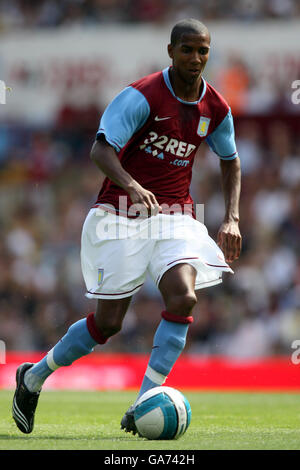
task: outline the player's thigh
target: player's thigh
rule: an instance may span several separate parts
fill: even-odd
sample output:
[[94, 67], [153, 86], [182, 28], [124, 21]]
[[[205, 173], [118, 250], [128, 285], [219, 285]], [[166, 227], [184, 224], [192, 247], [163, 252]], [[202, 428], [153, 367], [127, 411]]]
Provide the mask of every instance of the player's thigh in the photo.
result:
[[119, 228], [120, 224], [124, 222], [110, 216], [104, 217], [97, 217], [96, 211], [92, 211], [88, 216], [83, 228], [81, 247], [81, 263], [83, 275], [87, 289], [86, 297], [107, 300], [113, 300], [120, 299], [124, 297], [131, 297], [134, 293], [138, 291], [144, 282], [148, 264], [151, 258], [154, 241], [140, 238], [134, 239], [127, 237], [117, 239], [115, 227]]
[[174, 229], [174, 235], [167, 238], [158, 240], [153, 251], [152, 257], [148, 269], [151, 276], [156, 285], [159, 286], [161, 280], [165, 273], [177, 265], [185, 263], [192, 266], [196, 270], [195, 290], [205, 288], [222, 282], [222, 272], [232, 272], [231, 268], [225, 262], [223, 253], [214, 241], [208, 234], [206, 227], [201, 223], [188, 216], [176, 216], [173, 223]]

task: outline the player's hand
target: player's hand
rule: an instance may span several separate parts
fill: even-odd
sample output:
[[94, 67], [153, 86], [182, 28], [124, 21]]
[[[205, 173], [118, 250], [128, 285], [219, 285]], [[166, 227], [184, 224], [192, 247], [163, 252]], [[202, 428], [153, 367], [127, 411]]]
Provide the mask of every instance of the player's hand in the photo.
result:
[[156, 199], [155, 195], [151, 192], [142, 187], [140, 184], [135, 181], [132, 182], [127, 190], [132, 202], [135, 206], [135, 210], [138, 210], [139, 205], [141, 205], [142, 212], [146, 206], [147, 211], [151, 211], [151, 215], [157, 215], [160, 210], [163, 210], [159, 204]]
[[231, 263], [235, 260], [239, 258], [241, 250], [242, 243], [242, 239], [239, 228], [238, 222], [233, 221], [231, 222], [223, 222], [219, 230], [217, 238], [217, 242], [219, 246], [223, 252], [227, 263]]

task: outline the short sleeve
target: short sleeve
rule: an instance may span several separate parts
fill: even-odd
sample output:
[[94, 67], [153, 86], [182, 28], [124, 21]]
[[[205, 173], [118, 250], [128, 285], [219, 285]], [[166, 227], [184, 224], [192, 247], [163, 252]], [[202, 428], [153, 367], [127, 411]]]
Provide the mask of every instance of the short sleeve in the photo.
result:
[[231, 160], [237, 157], [238, 155], [235, 142], [235, 136], [233, 119], [230, 108], [228, 112], [223, 120], [218, 126], [206, 139], [206, 141], [213, 152], [217, 154], [221, 159], [227, 160]]
[[100, 125], [96, 137], [97, 139], [103, 134], [109, 144], [113, 146], [118, 153], [127, 143], [133, 135], [136, 132], [144, 125], [150, 113], [150, 107], [147, 100], [141, 92], [130, 86], [119, 93], [107, 107], [104, 112], [100, 121]]

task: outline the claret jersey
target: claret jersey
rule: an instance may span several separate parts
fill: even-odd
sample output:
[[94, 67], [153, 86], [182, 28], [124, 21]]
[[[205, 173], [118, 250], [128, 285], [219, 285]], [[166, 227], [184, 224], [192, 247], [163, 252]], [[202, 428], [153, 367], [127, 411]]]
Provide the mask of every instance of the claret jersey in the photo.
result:
[[[200, 144], [205, 140], [219, 158], [228, 160], [236, 158], [237, 154], [234, 136], [233, 120], [229, 106], [221, 95], [203, 79], [202, 94], [197, 102], [186, 102], [177, 97], [172, 88], [169, 76], [169, 67], [161, 71], [147, 76], [133, 83], [116, 96], [103, 113], [97, 135], [98, 140], [103, 133], [106, 140], [116, 151], [124, 169], [142, 186], [154, 194], [159, 204], [176, 205], [193, 205], [189, 190], [192, 176], [192, 168], [196, 152]], [[131, 204], [128, 194], [108, 178], [106, 178], [98, 196], [96, 205], [113, 205], [120, 214], [124, 209], [119, 209], [119, 196], [128, 196], [128, 205]]]

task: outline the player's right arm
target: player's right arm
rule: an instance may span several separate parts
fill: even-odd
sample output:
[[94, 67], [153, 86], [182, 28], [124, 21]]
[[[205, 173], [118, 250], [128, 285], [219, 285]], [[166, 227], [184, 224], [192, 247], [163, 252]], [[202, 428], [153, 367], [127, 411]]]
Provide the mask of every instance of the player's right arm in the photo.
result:
[[148, 209], [156, 211], [160, 209], [158, 203], [154, 194], [141, 186], [123, 167], [120, 160], [117, 155], [132, 137], [144, 124], [148, 118], [150, 113], [150, 108], [148, 102], [141, 92], [132, 87], [127, 87], [115, 97], [113, 101], [108, 105], [103, 114], [94, 144], [91, 151], [91, 158], [104, 174], [112, 181], [123, 189], [128, 193], [133, 204], [144, 204]]
[[123, 189], [128, 193], [133, 204], [142, 204], [146, 206], [146, 208], [155, 212], [160, 209], [159, 205], [153, 193], [144, 188], [123, 168], [119, 159], [113, 147], [103, 138], [95, 141], [92, 147], [90, 156], [91, 158], [101, 171], [112, 181]]

